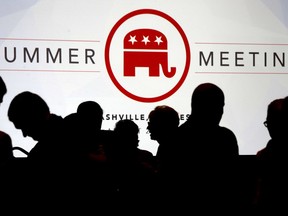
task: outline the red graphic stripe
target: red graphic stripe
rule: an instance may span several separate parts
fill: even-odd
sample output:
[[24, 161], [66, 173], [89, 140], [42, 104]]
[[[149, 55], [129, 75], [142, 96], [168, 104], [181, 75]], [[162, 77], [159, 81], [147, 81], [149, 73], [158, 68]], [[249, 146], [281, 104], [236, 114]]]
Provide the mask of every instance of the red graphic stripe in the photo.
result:
[[41, 41], [48, 42], [46, 41], [55, 42], [86, 42], [97, 43], [101, 41], [99, 40], [76, 40], [60, 39], [41, 39], [25, 38], [0, 38], [0, 40], [9, 40], [14, 41], [18, 40], [19, 41]]
[[84, 72], [91, 73], [97, 73], [101, 71], [93, 70], [60, 70], [54, 69], [56, 70], [42, 70], [38, 69], [40, 70], [35, 69], [31, 70], [27, 69], [0, 69], [0, 71], [8, 71], [23, 72], [82, 72], [80, 73]]
[[254, 46], [252, 45], [259, 46], [288, 46], [288, 43], [246, 43], [230, 42], [232, 43], [228, 42], [195, 42], [195, 44], [204, 45], [243, 45]]
[[288, 73], [288, 72], [222, 72], [216, 71], [214, 72], [210, 71], [207, 71], [203, 72], [194, 72], [197, 74], [265, 74], [269, 75], [273, 74], [278, 75], [282, 74], [283, 75], [287, 75]]

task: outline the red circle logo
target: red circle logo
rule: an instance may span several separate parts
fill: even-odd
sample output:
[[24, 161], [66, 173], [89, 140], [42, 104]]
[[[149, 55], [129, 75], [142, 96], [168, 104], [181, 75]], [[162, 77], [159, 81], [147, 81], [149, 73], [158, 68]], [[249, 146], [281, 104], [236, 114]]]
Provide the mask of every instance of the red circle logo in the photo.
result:
[[166, 14], [157, 10], [149, 9], [141, 9], [129, 13], [124, 16], [114, 25], [107, 38], [105, 49], [105, 61], [108, 73], [115, 86], [124, 94], [131, 99], [141, 102], [157, 102], [165, 99], [171, 96], [180, 88], [188, 74], [190, 63], [190, 47], [186, 35], [178, 23], [172, 18]]

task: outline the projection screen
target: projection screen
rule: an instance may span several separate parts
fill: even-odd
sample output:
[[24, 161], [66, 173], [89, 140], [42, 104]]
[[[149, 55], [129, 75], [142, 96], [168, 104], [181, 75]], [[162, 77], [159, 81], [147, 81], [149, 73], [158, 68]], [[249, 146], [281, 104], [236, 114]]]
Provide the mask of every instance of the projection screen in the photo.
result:
[[[14, 146], [19, 146], [29, 151], [37, 142], [21, 134], [8, 119], [7, 112], [10, 102], [14, 96], [23, 91], [31, 91], [40, 95], [49, 105], [51, 112], [64, 117], [75, 111], [80, 103], [87, 100], [93, 100], [99, 103], [104, 110], [103, 129], [113, 129], [116, 121], [125, 118], [133, 119], [140, 128], [139, 139], [139, 147], [151, 151], [154, 155], [158, 146], [157, 142], [151, 140], [147, 130], [147, 117], [150, 111], [159, 105], [169, 105], [178, 111], [182, 124], [190, 114], [191, 93], [200, 83], [211, 82], [219, 86], [225, 94], [225, 104], [223, 117], [220, 124], [232, 130], [236, 134], [240, 155], [252, 155], [265, 146], [270, 137], [263, 123], [266, 117], [267, 106], [273, 99], [288, 96], [288, 71], [287, 60], [288, 34], [287, 30], [288, 18], [286, 13], [288, 4], [286, 0], [244, 0], [240, 1], [218, 0], [139, 0], [135, 1], [129, 0], [116, 1], [110, 0], [11, 0], [7, 1], [1, 0], [0, 15], [0, 73], [8, 89], [0, 108], [0, 129], [10, 135]], [[22, 152], [15, 152], [15, 156], [22, 156]]]

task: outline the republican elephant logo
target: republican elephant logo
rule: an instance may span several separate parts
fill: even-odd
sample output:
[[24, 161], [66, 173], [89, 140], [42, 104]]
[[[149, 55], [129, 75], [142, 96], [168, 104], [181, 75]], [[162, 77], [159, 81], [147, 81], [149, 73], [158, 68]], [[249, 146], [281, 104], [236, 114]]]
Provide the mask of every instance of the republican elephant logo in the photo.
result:
[[168, 44], [167, 39], [165, 35], [159, 31], [152, 29], [135, 29], [126, 34], [124, 38], [124, 76], [135, 76], [136, 67], [144, 67], [149, 68], [149, 76], [155, 77], [160, 76], [160, 67], [164, 75], [168, 78], [170, 78], [174, 76], [176, 72], [176, 67], [171, 67], [169, 71], [168, 66]]

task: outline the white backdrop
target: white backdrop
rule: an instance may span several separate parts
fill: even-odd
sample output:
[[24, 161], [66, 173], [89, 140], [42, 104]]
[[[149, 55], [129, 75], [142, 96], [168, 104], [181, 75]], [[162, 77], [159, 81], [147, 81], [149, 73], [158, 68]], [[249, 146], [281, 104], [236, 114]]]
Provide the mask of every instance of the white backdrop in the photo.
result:
[[[287, 55], [288, 37], [287, 26], [288, 20], [286, 11], [288, 3], [284, 0], [243, 0], [239, 1], [219, 0], [140, 0], [136, 1], [130, 0], [115, 1], [109, 0], [1, 0], [0, 15], [0, 73], [7, 86], [8, 91], [0, 108], [0, 128], [11, 136], [14, 146], [20, 146], [29, 151], [35, 144], [34, 140], [23, 137], [21, 131], [17, 130], [7, 118], [7, 110], [10, 102], [15, 95], [26, 90], [33, 91], [45, 99], [53, 113], [64, 116], [76, 111], [77, 105], [86, 100], [95, 100], [102, 106], [104, 113], [103, 129], [113, 129], [116, 122], [122, 115], [133, 118], [140, 128], [140, 147], [155, 153], [158, 145], [155, 141], [151, 141], [146, 129], [147, 125], [146, 117], [155, 106], [164, 104], [172, 106], [183, 116], [182, 123], [190, 112], [190, 98], [195, 87], [203, 82], [214, 82], [224, 91], [226, 103], [221, 124], [231, 129], [237, 137], [241, 154], [254, 154], [266, 145], [269, 135], [263, 123], [266, 117], [267, 105], [274, 99], [288, 95], [288, 76]], [[176, 66], [176, 75], [171, 78], [164, 77], [161, 68], [159, 77], [149, 77], [147, 67], [137, 68], [135, 77], [123, 77], [121, 71], [123, 67], [123, 38], [130, 30], [146, 28], [159, 30], [167, 37], [168, 45], [167, 54], [168, 68]], [[138, 98], [157, 98], [173, 89], [173, 93], [152, 101], [142, 101], [122, 91], [119, 85]], [[105, 49], [110, 53], [105, 60]], [[108, 73], [107, 62], [112, 68]], [[107, 119], [113, 115], [118, 117], [113, 119]], [[107, 45], [109, 36], [111, 44]], [[185, 36], [189, 45], [185, 44]], [[192, 59], [186, 58], [188, 53]], [[176, 89], [172, 88], [179, 83]]]

